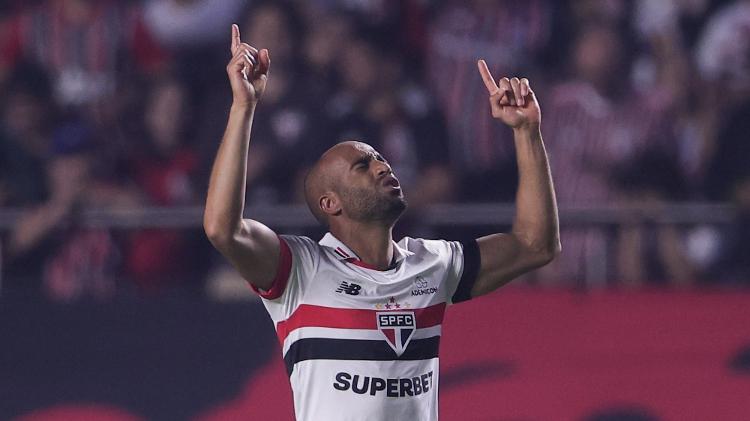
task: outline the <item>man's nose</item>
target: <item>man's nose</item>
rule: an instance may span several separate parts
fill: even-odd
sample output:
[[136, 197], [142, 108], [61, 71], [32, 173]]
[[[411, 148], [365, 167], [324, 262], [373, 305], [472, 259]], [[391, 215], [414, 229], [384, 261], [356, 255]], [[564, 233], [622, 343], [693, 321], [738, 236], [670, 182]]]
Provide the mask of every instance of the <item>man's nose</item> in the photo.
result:
[[388, 164], [381, 161], [373, 161], [377, 163], [375, 166], [376, 173], [378, 177], [392, 173], [392, 169], [391, 168]]

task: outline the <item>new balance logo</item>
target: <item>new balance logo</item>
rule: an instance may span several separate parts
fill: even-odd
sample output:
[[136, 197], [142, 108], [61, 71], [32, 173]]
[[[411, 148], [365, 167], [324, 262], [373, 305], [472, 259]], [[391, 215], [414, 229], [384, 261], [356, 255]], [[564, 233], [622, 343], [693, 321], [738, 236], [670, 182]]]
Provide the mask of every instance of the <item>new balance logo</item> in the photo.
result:
[[343, 281], [335, 291], [335, 292], [340, 293], [344, 293], [348, 295], [359, 295], [362, 287], [359, 284]]

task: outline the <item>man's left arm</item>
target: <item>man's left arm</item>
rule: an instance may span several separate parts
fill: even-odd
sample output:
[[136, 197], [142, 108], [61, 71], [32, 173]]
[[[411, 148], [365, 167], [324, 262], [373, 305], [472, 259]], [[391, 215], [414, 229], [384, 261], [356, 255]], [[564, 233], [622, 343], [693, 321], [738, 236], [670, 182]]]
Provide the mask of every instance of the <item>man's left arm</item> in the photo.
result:
[[527, 79], [502, 78], [496, 83], [482, 59], [478, 63], [480, 73], [489, 92], [492, 116], [513, 129], [519, 175], [519, 181], [516, 199], [516, 213], [511, 233], [491, 234], [477, 239], [481, 262], [477, 277], [471, 289], [471, 296], [476, 297], [491, 292], [524, 273], [549, 263], [561, 250], [557, 205], [549, 166], [540, 128], [541, 120], [540, 107]]

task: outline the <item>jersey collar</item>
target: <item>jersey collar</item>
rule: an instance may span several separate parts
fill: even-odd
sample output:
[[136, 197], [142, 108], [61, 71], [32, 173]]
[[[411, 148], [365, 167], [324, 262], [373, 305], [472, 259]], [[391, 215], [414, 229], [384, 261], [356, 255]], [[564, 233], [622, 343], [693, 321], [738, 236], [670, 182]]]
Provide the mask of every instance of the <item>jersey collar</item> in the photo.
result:
[[[360, 260], [358, 256], [352, 250], [339, 240], [332, 234], [328, 231], [319, 242], [319, 244], [328, 248], [329, 248], [338, 259], [366, 268], [376, 270], [374, 267]], [[395, 242], [393, 242], [394, 248], [394, 261], [389, 269], [396, 266], [408, 256], [409, 256], [415, 253], [402, 248]]]

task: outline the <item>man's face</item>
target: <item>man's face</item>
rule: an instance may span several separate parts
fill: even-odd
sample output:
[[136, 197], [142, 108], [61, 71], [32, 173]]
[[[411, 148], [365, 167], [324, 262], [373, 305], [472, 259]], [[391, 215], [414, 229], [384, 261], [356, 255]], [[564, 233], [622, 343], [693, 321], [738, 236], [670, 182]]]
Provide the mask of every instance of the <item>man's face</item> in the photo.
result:
[[339, 196], [342, 203], [343, 212], [352, 219], [360, 221], [383, 221], [387, 223], [394, 223], [406, 209], [406, 202], [399, 182], [386, 160], [369, 145], [357, 141], [343, 145], [338, 166], [340, 177], [336, 182], [335, 189]]
[[596, 85], [603, 86], [608, 86], [613, 81], [620, 77], [622, 72], [617, 70], [623, 67], [620, 51], [623, 49], [621, 42], [616, 33], [608, 29], [599, 28], [589, 30], [578, 39], [575, 48], [575, 55], [574, 57], [576, 69], [580, 77]]

